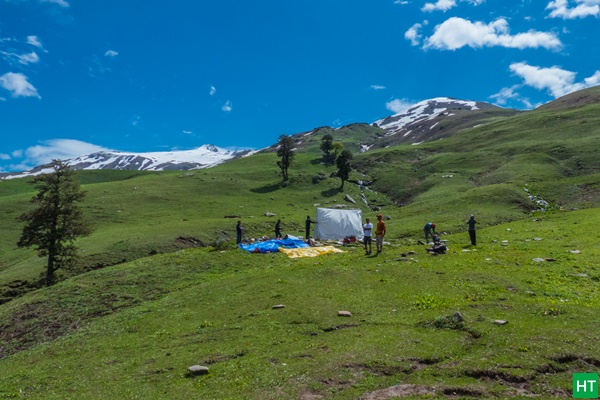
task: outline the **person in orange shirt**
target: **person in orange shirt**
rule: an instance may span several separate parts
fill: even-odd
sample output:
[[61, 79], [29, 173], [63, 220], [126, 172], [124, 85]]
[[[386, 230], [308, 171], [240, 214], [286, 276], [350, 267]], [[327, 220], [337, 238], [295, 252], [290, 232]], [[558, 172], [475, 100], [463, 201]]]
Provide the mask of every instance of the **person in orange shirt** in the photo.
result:
[[383, 252], [382, 251], [383, 243], [383, 239], [386, 233], [386, 228], [384, 220], [383, 222], [383, 217], [380, 213], [377, 216], [378, 223], [377, 221], [376, 230], [376, 243], [377, 253]]

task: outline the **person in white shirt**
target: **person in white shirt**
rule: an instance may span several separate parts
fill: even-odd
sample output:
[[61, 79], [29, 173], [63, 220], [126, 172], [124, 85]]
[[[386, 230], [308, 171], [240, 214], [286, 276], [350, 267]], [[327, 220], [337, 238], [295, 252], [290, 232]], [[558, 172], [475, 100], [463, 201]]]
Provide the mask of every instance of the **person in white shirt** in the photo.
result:
[[365, 247], [365, 255], [370, 255], [372, 251], [372, 234], [373, 224], [371, 223], [369, 217], [368, 219], [367, 217], [366, 222], [363, 226], [363, 230], [364, 234], [363, 242]]

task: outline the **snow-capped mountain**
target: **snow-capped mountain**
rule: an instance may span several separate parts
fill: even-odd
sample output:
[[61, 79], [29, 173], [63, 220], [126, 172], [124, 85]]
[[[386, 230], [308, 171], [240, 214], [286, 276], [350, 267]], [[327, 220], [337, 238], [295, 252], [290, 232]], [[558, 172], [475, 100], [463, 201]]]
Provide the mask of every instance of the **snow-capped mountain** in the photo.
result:
[[387, 135], [391, 135], [401, 133], [406, 126], [421, 122], [430, 121], [440, 116], [450, 116], [454, 115], [453, 111], [466, 110], [478, 110], [477, 102], [473, 101], [466, 101], [442, 97], [422, 101], [411, 106], [407, 110], [385, 118], [375, 121], [375, 124], [386, 131]]
[[489, 117], [490, 112], [515, 113], [515, 110], [506, 110], [488, 103], [462, 100], [444, 97], [440, 97], [422, 101], [413, 105], [406, 110], [391, 116], [375, 121], [372, 125], [383, 129], [385, 133], [383, 137], [372, 143], [363, 146], [363, 152], [373, 147], [377, 148], [404, 143], [416, 144], [449, 136], [459, 130], [476, 126], [482, 118]]
[[[176, 170], [192, 170], [212, 167], [232, 159], [248, 156], [257, 152], [252, 150], [228, 150], [212, 145], [204, 145], [193, 150], [160, 152], [137, 153], [104, 151], [65, 160], [73, 169], [80, 170], [110, 169], [117, 170], [146, 170], [153, 171]], [[42, 173], [50, 172], [48, 165], [41, 165], [29, 171], [7, 175], [2, 179], [7, 179], [35, 175]]]

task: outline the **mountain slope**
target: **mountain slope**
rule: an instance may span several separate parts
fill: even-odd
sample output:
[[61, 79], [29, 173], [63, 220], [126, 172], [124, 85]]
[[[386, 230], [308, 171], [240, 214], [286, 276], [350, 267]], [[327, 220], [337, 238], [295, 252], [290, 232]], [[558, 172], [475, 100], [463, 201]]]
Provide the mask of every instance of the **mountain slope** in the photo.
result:
[[[404, 144], [417, 144], [449, 137], [461, 131], [501, 119], [511, 117], [521, 112], [511, 109], [505, 109], [483, 102], [468, 101], [441, 97], [422, 101], [415, 104], [404, 111], [388, 117], [383, 118], [370, 124], [364, 123], [355, 123], [338, 128], [326, 127], [320, 127], [309, 131], [291, 135], [294, 140], [298, 151], [319, 151], [320, 139], [326, 134], [330, 134], [336, 142], [341, 142], [345, 148], [353, 152], [364, 152]], [[276, 143], [263, 151], [276, 151]]]
[[[66, 160], [74, 170], [95, 170], [99, 169], [160, 171], [173, 170], [192, 170], [213, 167], [229, 160], [248, 156], [256, 152], [251, 150], [228, 150], [212, 145], [204, 145], [193, 150], [160, 152], [136, 153], [103, 151]], [[47, 165], [42, 165], [24, 173], [10, 174], [4, 174], [5, 179], [34, 175], [50, 171]]]
[[400, 144], [416, 144], [448, 137], [464, 129], [471, 128], [484, 123], [491, 118], [513, 116], [519, 112], [511, 109], [505, 109], [483, 102], [468, 101], [441, 97], [423, 101], [411, 106], [407, 110], [374, 122], [373, 125], [382, 128], [385, 132], [385, 136], [368, 147], [369, 149], [387, 147]]

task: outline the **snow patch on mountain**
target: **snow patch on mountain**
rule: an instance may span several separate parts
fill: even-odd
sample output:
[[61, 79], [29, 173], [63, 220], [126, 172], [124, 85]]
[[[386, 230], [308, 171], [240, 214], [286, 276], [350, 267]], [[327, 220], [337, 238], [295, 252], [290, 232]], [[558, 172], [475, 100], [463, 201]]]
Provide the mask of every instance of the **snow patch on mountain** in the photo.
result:
[[374, 124], [385, 130], [388, 136], [397, 134], [404, 128], [409, 125], [434, 119], [444, 115], [450, 116], [454, 114], [447, 112], [450, 110], [475, 110], [479, 109], [475, 101], [467, 101], [444, 97], [437, 97], [439, 98], [428, 99], [415, 104], [403, 112], [375, 121]]
[[[252, 150], [228, 150], [209, 144], [190, 150], [159, 152], [135, 153], [131, 152], [103, 151], [65, 160], [74, 170], [97, 170], [101, 169], [163, 171], [168, 170], [191, 170], [209, 168], [233, 159], [250, 156], [258, 151]], [[26, 172], [6, 175], [1, 179], [9, 179], [37, 175], [53, 171], [48, 165], [43, 165]]]

